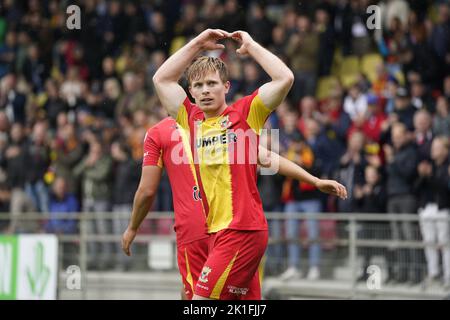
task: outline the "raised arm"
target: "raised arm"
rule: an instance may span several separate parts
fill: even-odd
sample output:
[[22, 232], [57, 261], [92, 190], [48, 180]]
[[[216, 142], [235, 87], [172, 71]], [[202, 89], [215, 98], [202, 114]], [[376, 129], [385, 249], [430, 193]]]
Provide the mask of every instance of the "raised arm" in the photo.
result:
[[122, 238], [122, 248], [126, 255], [130, 256], [131, 254], [130, 247], [142, 222], [148, 213], [153, 203], [161, 177], [162, 168], [155, 166], [146, 166], [142, 168], [141, 181], [135, 194], [132, 213], [129, 224]]
[[232, 38], [242, 44], [238, 50], [237, 48], [237, 53], [243, 55], [250, 55], [265, 71], [271, 78], [271, 81], [261, 86], [258, 93], [263, 103], [269, 108], [273, 110], [281, 103], [288, 93], [294, 81], [294, 76], [291, 70], [287, 67], [283, 61], [252, 39], [252, 38], [247, 32], [241, 31], [236, 31], [231, 34]]
[[228, 32], [218, 29], [207, 29], [200, 34], [184, 46], [171, 56], [162, 64], [153, 77], [153, 82], [158, 96], [163, 106], [172, 117], [176, 118], [180, 106], [186, 97], [186, 93], [178, 83], [179, 79], [195, 57], [202, 51], [207, 50], [214, 50], [224, 48], [222, 44], [215, 43], [219, 40], [229, 36]]
[[264, 167], [274, 167], [279, 169], [278, 173], [284, 176], [300, 181], [313, 185], [322, 192], [329, 194], [335, 195], [343, 199], [347, 199], [347, 192], [345, 187], [336, 181], [320, 179], [312, 175], [298, 165], [274, 152], [270, 151], [263, 147], [259, 146], [258, 161], [259, 164]]

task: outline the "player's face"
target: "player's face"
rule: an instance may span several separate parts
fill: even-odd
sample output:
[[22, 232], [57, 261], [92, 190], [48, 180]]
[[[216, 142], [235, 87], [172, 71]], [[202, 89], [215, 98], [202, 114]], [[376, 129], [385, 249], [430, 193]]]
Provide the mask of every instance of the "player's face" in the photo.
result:
[[202, 111], [208, 113], [216, 111], [222, 107], [225, 103], [225, 96], [228, 92], [230, 87], [229, 81], [223, 83], [220, 77], [218, 71], [214, 72], [208, 73], [202, 77], [192, 82], [189, 88], [189, 90], [196, 103]]

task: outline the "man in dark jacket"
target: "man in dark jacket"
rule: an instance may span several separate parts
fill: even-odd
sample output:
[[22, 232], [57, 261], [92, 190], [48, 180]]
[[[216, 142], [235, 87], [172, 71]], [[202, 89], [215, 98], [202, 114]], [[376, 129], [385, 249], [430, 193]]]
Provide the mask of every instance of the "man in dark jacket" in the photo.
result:
[[[386, 213], [386, 189], [384, 185], [384, 182], [377, 168], [369, 164], [365, 169], [365, 183], [362, 185], [356, 185], [354, 189], [354, 194], [353, 198], [355, 211], [363, 213]], [[359, 238], [371, 240], [382, 240], [386, 239], [389, 232], [389, 226], [386, 222], [374, 221], [364, 221], [362, 224], [362, 229], [359, 235]], [[377, 252], [377, 248], [371, 247], [362, 247], [361, 251], [364, 261], [361, 275], [358, 279], [358, 281], [366, 281], [368, 277], [367, 270], [370, 264], [371, 259]]]
[[[128, 222], [129, 215], [132, 210], [132, 208], [135, 190], [137, 189], [140, 179], [140, 163], [132, 158], [130, 149], [121, 141], [115, 141], [111, 147], [111, 155], [114, 161], [115, 176], [113, 188], [113, 223], [112, 225], [114, 234], [120, 235], [126, 230]], [[117, 242], [115, 250], [116, 262], [117, 268], [121, 270], [128, 269], [130, 260], [122, 251], [121, 243]]]
[[[397, 123], [393, 125], [391, 133], [391, 139], [394, 146], [385, 145], [384, 150], [387, 166], [387, 188], [388, 198], [387, 207], [388, 213], [393, 213], [398, 214], [403, 213], [407, 214], [416, 213], [417, 205], [413, 192], [413, 185], [416, 177], [417, 157], [417, 151], [414, 145], [409, 141], [407, 127], [402, 123]], [[390, 252], [388, 262], [388, 281], [393, 280], [400, 282], [405, 282], [409, 280], [416, 282], [420, 281], [417, 274], [412, 275], [408, 275], [408, 266], [412, 266], [417, 259], [416, 254], [418, 254], [415, 249], [396, 249], [395, 252]], [[408, 221], [392, 221], [391, 226], [392, 238], [396, 241], [401, 240], [412, 241], [414, 235], [413, 230], [414, 224]]]

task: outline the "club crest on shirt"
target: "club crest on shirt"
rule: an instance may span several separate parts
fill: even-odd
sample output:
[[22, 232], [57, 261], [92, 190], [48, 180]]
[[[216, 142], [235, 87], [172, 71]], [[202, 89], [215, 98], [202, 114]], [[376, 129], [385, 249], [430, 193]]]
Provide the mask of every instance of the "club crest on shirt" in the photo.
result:
[[208, 279], [207, 278], [209, 274], [212, 270], [212, 269], [206, 266], [204, 266], [201, 272], [201, 274], [199, 280], [199, 281], [203, 283], [207, 283], [208, 281]]
[[233, 123], [229, 120], [229, 116], [227, 115], [220, 120], [219, 124], [222, 129], [224, 129], [229, 128], [232, 124]]

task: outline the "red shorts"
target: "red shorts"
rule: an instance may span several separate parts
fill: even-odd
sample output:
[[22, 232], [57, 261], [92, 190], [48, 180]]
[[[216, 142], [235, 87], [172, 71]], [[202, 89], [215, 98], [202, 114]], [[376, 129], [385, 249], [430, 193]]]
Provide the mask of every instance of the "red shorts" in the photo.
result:
[[261, 294], [258, 270], [259, 265], [266, 249], [268, 238], [268, 231], [247, 231], [224, 229], [212, 235], [210, 241], [210, 253], [198, 279], [197, 283], [194, 290], [195, 294], [206, 298], [226, 300], [234, 300], [261, 299]]
[[193, 296], [193, 293], [196, 282], [200, 275], [203, 267], [208, 257], [209, 245], [209, 238], [205, 238], [198, 240], [194, 241], [187, 244], [178, 246], [177, 251], [177, 259], [180, 275], [181, 273], [185, 293], [188, 299], [191, 300]]

